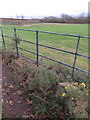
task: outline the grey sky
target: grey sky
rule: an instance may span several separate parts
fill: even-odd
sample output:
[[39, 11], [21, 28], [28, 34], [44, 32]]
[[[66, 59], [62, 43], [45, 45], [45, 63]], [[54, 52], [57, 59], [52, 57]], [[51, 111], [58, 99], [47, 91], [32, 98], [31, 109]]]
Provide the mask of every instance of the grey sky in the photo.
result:
[[0, 17], [5, 17], [18, 16], [16, 15], [21, 16], [21, 15], [28, 16], [58, 16], [62, 13], [65, 13], [71, 15], [77, 15], [81, 13], [86, 12], [84, 13], [88, 12], [88, 2], [90, 1], [86, 0], [1, 0], [0, 3]]

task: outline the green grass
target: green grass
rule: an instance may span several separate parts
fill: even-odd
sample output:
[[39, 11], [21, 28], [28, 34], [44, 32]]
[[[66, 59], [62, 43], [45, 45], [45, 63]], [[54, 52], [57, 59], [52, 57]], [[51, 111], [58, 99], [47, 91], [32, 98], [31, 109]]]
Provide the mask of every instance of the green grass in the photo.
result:
[[[69, 25], [51, 24], [43, 24], [39, 23], [41, 24], [32, 24], [32, 26], [28, 27], [12, 25], [2, 25], [6, 27], [7, 27], [27, 29], [43, 31], [53, 32], [62, 33], [78, 35], [88, 36], [88, 25], [86, 24], [73, 24]], [[77, 40], [79, 38], [73, 37], [65, 36], [42, 33], [39, 33], [39, 43], [41, 44], [50, 46], [65, 50], [72, 52], [75, 52], [76, 48]], [[42, 47], [39, 46], [39, 54], [44, 55], [53, 59], [55, 59], [59, 61], [63, 62], [70, 65], [73, 65], [74, 57], [75, 56], [67, 53], [66, 53]], [[35, 42], [36, 40], [36, 33], [34, 32], [27, 31], [23, 31], [17, 30], [17, 34], [19, 35], [20, 39], [25, 40], [32, 41], [30, 42]], [[88, 53], [88, 39], [81, 38], [79, 48], [78, 53], [85, 55], [89, 54]], [[77, 62], [76, 67], [80, 68], [84, 70], [88, 70], [88, 60], [85, 58], [81, 57], [77, 57]], [[36, 46], [31, 44], [28, 44], [24, 42], [20, 42], [20, 44], [19, 46], [31, 51], [36, 52]], [[32, 54], [19, 50], [19, 52], [27, 56], [28, 57], [32, 58], [34, 61], [36, 58], [36, 56]], [[14, 35], [13, 30], [9, 29], [3, 29], [4, 34], [7, 35], [13, 36]], [[40, 56], [38, 60], [48, 64], [52, 63], [51, 61], [44, 59], [43, 60]], [[12, 43], [12, 40], [10, 39], [5, 38], [5, 41]]]

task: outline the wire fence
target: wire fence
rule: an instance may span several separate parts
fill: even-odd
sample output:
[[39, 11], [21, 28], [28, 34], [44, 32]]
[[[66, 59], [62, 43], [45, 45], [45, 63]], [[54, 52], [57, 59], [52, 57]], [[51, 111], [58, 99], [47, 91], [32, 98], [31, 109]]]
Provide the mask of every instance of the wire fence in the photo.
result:
[[[77, 70], [86, 74], [90, 74], [90, 72], [76, 67], [76, 63], [78, 55], [80, 57], [86, 58], [88, 61], [90, 58], [90, 56], [86, 55], [80, 54], [78, 52], [79, 47], [81, 38], [90, 39], [90, 37], [77, 35], [66, 34], [58, 33], [50, 32], [42, 31], [34, 30], [24, 29], [14, 28], [4, 27], [0, 27], [1, 31], [0, 37], [1, 35], [2, 39], [0, 42], [4, 43], [3, 44], [3, 47], [6, 48], [6, 45], [10, 45], [11, 48], [12, 46], [12, 40], [13, 40], [15, 44], [16, 54], [19, 56], [20, 55], [27, 58], [28, 59], [32, 61], [36, 62], [37, 66], [40, 64], [39, 57], [49, 60], [54, 62], [59, 63], [72, 69], [72, 80], [73, 78], [75, 69], [76, 70]], [[60, 36], [75, 38], [76, 45], [74, 45], [75, 47], [75, 52], [72, 52], [67, 50], [61, 49], [47, 45], [48, 42], [48, 40], [47, 43], [44, 41], [40, 41], [40, 39], [41, 39], [45, 36], [46, 38], [45, 39], [46, 41], [48, 37], [48, 35], [47, 34]], [[46, 48], [47, 49], [48, 47], [48, 49], [61, 52], [73, 55], [74, 58], [72, 62], [72, 65], [70, 65], [60, 61], [60, 60], [53, 59], [50, 57], [48, 57], [43, 54], [41, 56], [40, 51], [40, 50], [43, 51], [39, 48], [41, 47], [45, 48], [46, 51], [47, 52]], [[25, 57], [27, 56], [19, 53], [21, 53], [21, 50], [34, 55], [34, 60], [29, 57]], [[29, 36], [31, 37], [30, 40], [26, 37], [31, 33], [29, 32], [33, 32], [34, 33]], [[23, 33], [24, 32], [26, 31], [29, 33], [25, 35], [27, 36], [25, 37]], [[21, 34], [23, 39], [19, 38], [18, 34]], [[32, 45], [28, 48], [27, 46], [25, 47], [26, 44]], [[11, 39], [7, 42], [6, 38]], [[41, 38], [41, 34], [45, 34], [43, 37], [42, 36]], [[6, 35], [5, 31], [7, 31], [8, 34]], [[35, 45], [35, 47], [34, 48], [31, 46]], [[31, 47], [34, 51], [30, 50]], [[20, 47], [19, 45], [19, 41], [21, 45]], [[24, 44], [21, 44], [21, 42], [24, 42]], [[43, 42], [46, 43], [44, 44], [42, 44]], [[34, 37], [34, 41], [32, 40]], [[58, 44], [56, 40], [55, 42]], [[52, 38], [53, 37], [49, 38], [52, 39]], [[68, 59], [67, 60], [68, 62]]]

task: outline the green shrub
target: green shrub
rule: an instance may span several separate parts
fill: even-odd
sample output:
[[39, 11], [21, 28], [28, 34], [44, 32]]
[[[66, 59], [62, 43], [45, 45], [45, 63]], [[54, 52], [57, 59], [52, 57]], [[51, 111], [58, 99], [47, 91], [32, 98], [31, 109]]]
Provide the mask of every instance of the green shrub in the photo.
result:
[[16, 59], [18, 57], [12, 52], [14, 51], [5, 49], [3, 50], [2, 51], [2, 60], [3, 58], [6, 62], [8, 64], [12, 62], [12, 60]]
[[[76, 118], [83, 118], [87, 117], [86, 118], [88, 117], [86, 109], [87, 109], [88, 105], [88, 86], [84, 83], [80, 83], [79, 85], [76, 81], [76, 85], [71, 84], [67, 84], [65, 88], [64, 86], [64, 90], [63, 88], [61, 92], [61, 88], [59, 89], [58, 90], [56, 96], [57, 94], [57, 98], [60, 97], [62, 101], [61, 100], [62, 104], [63, 104], [63, 103], [68, 106], [69, 110], [69, 113], [72, 119], [73, 117]], [[61, 97], [62, 95], [62, 99]]]
[[[65, 87], [65, 89], [61, 89], [57, 92], [58, 87], [57, 87], [59, 82], [62, 82], [71, 81], [70, 76], [71, 72], [70, 70], [65, 68], [65, 72], [64, 70], [64, 66], [63, 68], [62, 65], [53, 66], [53, 65], [48, 67], [40, 66], [37, 67], [34, 63], [29, 63], [25, 61], [20, 58], [15, 59], [16, 57], [13, 53], [12, 51], [3, 50], [3, 57], [8, 64], [9, 62], [9, 67], [11, 68], [12, 72], [12, 77], [14, 78], [15, 84], [19, 89], [23, 91], [23, 94], [27, 96], [28, 98], [28, 100], [32, 101], [32, 104], [30, 104], [30, 107], [33, 107], [34, 110], [33, 111], [37, 119], [42, 118], [53, 118], [57, 119], [59, 118], [66, 119], [70, 117], [75, 117], [75, 118], [83, 116], [85, 116], [86, 111], [82, 111], [84, 112], [82, 114], [78, 112], [79, 108], [75, 105], [79, 104], [78, 101], [83, 103], [88, 101], [87, 100], [88, 94], [88, 90], [86, 84], [82, 83], [77, 83], [76, 86], [70, 85], [72, 86]], [[65, 74], [69, 75], [68, 76], [68, 77], [64, 75]], [[64, 74], [62, 73], [63, 71], [64, 73]]]

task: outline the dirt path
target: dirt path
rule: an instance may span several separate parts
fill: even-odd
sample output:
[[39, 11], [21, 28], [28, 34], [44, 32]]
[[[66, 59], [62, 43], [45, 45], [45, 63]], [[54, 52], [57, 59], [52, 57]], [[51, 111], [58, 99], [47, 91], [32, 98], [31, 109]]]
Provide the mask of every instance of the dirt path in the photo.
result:
[[11, 75], [11, 73], [8, 67], [5, 63], [4, 61], [2, 64], [2, 88], [3, 104], [3, 111], [5, 112], [4, 117], [13, 118], [24, 118], [28, 117], [27, 113], [28, 111], [30, 115], [30, 111], [29, 106], [27, 102], [27, 101], [24, 96], [23, 96], [21, 91], [15, 89], [13, 79], [12, 80], [10, 73]]

